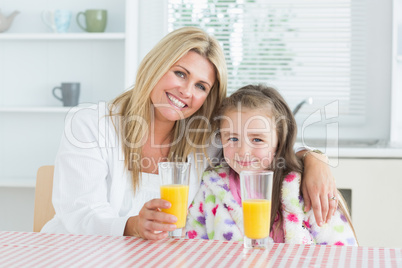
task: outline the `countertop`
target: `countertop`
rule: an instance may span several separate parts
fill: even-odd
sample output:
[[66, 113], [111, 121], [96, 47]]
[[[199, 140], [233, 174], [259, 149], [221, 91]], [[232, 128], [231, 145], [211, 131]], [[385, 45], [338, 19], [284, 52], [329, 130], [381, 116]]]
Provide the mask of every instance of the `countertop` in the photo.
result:
[[327, 142], [320, 140], [322, 141], [315, 141], [303, 142], [299, 141], [296, 143], [296, 147], [309, 147], [316, 148], [320, 150], [325, 153], [328, 157], [333, 158], [398, 158], [402, 158], [402, 144], [398, 143], [392, 143], [388, 141], [364, 141], [360, 142], [340, 141], [336, 143], [332, 142]]

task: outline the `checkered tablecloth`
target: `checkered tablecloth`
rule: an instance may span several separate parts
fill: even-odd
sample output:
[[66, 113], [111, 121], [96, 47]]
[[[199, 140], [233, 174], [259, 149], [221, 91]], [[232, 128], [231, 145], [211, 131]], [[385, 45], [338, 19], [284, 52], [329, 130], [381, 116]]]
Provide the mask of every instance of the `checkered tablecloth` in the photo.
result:
[[291, 267], [402, 267], [402, 249], [362, 247], [330, 246], [317, 246], [282, 244], [272, 244], [268, 250], [245, 250], [242, 243], [232, 242], [181, 239], [167, 239], [159, 241], [149, 241], [132, 237], [51, 234], [16, 232], [0, 232], [0, 267], [155, 267]]

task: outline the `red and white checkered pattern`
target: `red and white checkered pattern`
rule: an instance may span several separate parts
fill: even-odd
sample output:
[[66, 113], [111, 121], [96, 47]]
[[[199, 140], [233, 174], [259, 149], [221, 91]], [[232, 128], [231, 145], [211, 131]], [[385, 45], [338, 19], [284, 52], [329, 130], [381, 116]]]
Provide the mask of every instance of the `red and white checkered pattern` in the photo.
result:
[[167, 239], [160, 241], [149, 241], [132, 237], [51, 234], [37, 233], [11, 232], [0, 232], [0, 267], [192, 267], [294, 267], [402, 267], [402, 249], [376, 248], [368, 247], [326, 246], [316, 246], [292, 244], [272, 244], [268, 250], [245, 250], [242, 243], [217, 241], [178, 239]]

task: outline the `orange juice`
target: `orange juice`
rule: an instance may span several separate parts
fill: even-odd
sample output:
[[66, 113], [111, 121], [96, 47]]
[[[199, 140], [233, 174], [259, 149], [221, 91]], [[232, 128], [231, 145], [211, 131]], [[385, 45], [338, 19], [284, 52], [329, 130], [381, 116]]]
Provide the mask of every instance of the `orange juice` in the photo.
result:
[[271, 204], [271, 200], [259, 199], [249, 199], [242, 202], [243, 209], [243, 213], [244, 227], [245, 236], [251, 239], [260, 239], [265, 238], [269, 236], [270, 224]]
[[162, 209], [163, 212], [176, 216], [178, 220], [175, 224], [177, 228], [181, 228], [185, 227], [186, 222], [188, 198], [189, 186], [187, 185], [172, 184], [168, 185], [164, 185], [160, 186], [161, 199], [163, 199], [171, 203], [172, 206], [168, 209]]

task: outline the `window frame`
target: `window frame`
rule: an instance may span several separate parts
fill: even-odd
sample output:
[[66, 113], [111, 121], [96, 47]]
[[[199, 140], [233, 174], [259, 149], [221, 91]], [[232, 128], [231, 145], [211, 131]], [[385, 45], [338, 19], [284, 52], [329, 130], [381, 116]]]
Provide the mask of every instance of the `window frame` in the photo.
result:
[[392, 98], [391, 107], [391, 120], [390, 141], [391, 145], [401, 145], [402, 143], [402, 99], [402, 31], [402, 0], [393, 0], [392, 41], [392, 90], [391, 94]]

